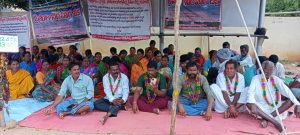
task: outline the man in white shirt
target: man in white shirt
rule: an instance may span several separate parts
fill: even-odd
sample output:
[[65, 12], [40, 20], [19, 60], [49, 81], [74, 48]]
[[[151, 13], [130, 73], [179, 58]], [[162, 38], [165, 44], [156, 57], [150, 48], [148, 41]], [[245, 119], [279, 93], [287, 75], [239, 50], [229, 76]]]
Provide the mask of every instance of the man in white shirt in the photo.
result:
[[248, 52], [249, 52], [249, 46], [245, 44], [240, 46], [241, 55], [238, 55], [233, 58], [235, 60], [239, 62], [239, 65], [243, 66], [244, 68], [248, 68], [254, 66], [253, 61], [252, 63], [252, 59]]
[[246, 44], [242, 45], [241, 44], [240, 49], [241, 55], [238, 55], [233, 58], [234, 60], [238, 61], [239, 65], [242, 67], [242, 71], [239, 73], [242, 73], [244, 75], [245, 81], [245, 85], [247, 88], [250, 84], [252, 79], [255, 75], [256, 69], [253, 63], [251, 56], [249, 54], [249, 46]]
[[216, 112], [223, 113], [224, 113], [224, 118], [228, 118], [232, 117], [234, 118], [238, 116], [238, 109], [244, 104], [246, 104], [246, 100], [247, 98], [245, 88], [245, 83], [243, 75], [237, 72], [238, 65], [236, 61], [232, 60], [228, 60], [230, 61], [227, 61], [225, 67], [226, 67], [224, 72], [220, 73], [217, 77], [217, 78], [216, 82], [220, 89], [212, 89], [215, 95], [215, 104], [214, 109], [215, 107]]
[[[287, 110], [294, 105], [300, 105], [300, 104], [295, 97], [291, 91], [284, 83], [281, 79], [273, 75], [272, 74], [274, 66], [274, 64], [270, 61], [264, 61], [262, 64], [263, 71], [265, 74], [267, 81], [263, 79], [262, 75], [257, 75], [253, 78], [250, 86], [248, 92], [247, 106], [254, 115], [259, 115], [262, 119], [261, 123], [262, 127], [266, 127], [268, 126], [268, 122], [270, 122], [275, 125], [276, 128], [281, 132], [283, 131], [283, 127], [281, 127], [280, 123], [274, 118], [277, 117], [275, 107], [277, 107], [280, 114], [284, 113]], [[281, 97], [283, 96], [287, 98], [286, 102], [282, 102]], [[270, 91], [269, 93], [268, 89], [269, 87]], [[272, 99], [274, 100], [276, 101], [272, 101]]]
[[273, 62], [275, 66], [273, 70], [273, 75], [277, 76], [278, 77], [284, 81], [285, 79], [285, 69], [283, 65], [283, 64], [280, 63], [279, 60], [278, 56], [273, 54], [273, 56], [272, 54], [269, 58], [269, 61]]
[[95, 109], [107, 112], [107, 113], [104, 117], [100, 119], [100, 122], [104, 125], [108, 118], [111, 117], [116, 117], [120, 109], [125, 109], [125, 104], [128, 98], [129, 90], [129, 81], [126, 75], [120, 72], [119, 65], [115, 62], [110, 62], [109, 67], [109, 72], [103, 77], [103, 81], [104, 91], [106, 95], [104, 98], [98, 100], [94, 103]]

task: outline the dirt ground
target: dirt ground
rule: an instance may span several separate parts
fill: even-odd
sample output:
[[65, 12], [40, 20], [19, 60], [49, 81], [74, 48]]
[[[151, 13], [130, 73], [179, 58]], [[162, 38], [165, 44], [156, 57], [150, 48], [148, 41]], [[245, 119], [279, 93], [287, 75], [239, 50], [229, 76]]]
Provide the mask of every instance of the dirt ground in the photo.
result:
[[[15, 128], [4, 131], [3, 132], [3, 128], [0, 132], [0, 135], [82, 135], [82, 133], [74, 133], [58, 131], [51, 130], [33, 129], [35, 128], [22, 127], [18, 126]], [[298, 74], [300, 74], [300, 62], [282, 61], [280, 62], [283, 64], [284, 64], [286, 70], [287, 76], [293, 78]], [[94, 134], [87, 134], [90, 135], [96, 135]], [[103, 135], [105, 135], [104, 133]]]
[[[74, 133], [58, 131], [50, 130], [34, 129], [35, 128], [22, 127], [18, 126], [15, 128], [4, 131], [3, 132], [3, 128], [0, 132], [0, 135], [83, 135], [79, 133]], [[96, 135], [94, 134], [86, 134], [89, 135]]]

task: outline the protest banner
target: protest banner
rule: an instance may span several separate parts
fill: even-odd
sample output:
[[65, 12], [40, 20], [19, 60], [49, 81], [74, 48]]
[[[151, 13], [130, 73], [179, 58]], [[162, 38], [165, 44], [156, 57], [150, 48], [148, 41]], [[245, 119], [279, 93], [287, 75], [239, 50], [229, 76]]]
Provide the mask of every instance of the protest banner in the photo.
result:
[[90, 23], [91, 33], [93, 38], [97, 38], [109, 40], [122, 41], [130, 41], [145, 40], [150, 38], [150, 34], [151, 14], [150, 0], [136, 0], [132, 1], [128, 0], [122, 1], [100, 0], [88, 0], [89, 21]]
[[18, 40], [19, 42], [18, 46], [20, 47], [23, 46], [27, 48], [30, 48], [30, 39], [29, 30], [28, 19], [27, 15], [16, 15], [18, 16], [14, 16], [0, 17], [0, 34], [3, 35], [17, 35]]
[[[221, 29], [221, 0], [182, 0], [181, 10], [180, 15], [180, 30], [191, 30], [210, 31], [216, 31]], [[169, 29], [173, 29], [174, 25], [174, 21], [175, 5], [176, 0], [167, 0], [166, 9], [167, 7], [167, 12], [165, 18], [165, 27]]]
[[71, 2], [54, 5], [41, 7], [35, 7], [31, 9], [33, 29], [34, 29], [34, 36], [39, 44], [43, 44], [47, 43], [52, 45], [56, 45], [69, 43], [76, 42], [80, 41], [88, 37], [86, 25], [84, 17], [80, 3], [80, 1]]
[[19, 51], [18, 36], [14, 35], [0, 35], [0, 52], [17, 52]]

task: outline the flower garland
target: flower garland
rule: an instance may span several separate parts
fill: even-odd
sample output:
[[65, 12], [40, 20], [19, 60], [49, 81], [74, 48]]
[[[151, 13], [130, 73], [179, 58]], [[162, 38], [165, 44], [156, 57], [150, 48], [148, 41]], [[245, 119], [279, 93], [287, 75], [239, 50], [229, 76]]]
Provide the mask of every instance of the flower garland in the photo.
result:
[[[153, 103], [157, 95], [155, 92], [151, 92], [150, 89], [149, 76], [148, 72], [147, 72], [144, 77], [145, 81], [145, 83], [146, 89], [145, 89], [148, 101], [148, 103]], [[160, 75], [158, 72], [156, 77], [157, 79], [155, 86], [156, 86], [158, 87], [161, 75]]]
[[0, 54], [0, 88], [1, 86], [0, 91], [0, 100], [8, 101], [10, 96], [10, 93], [8, 87], [8, 80], [7, 82], [6, 74], [8, 62], [7, 56], [4, 55], [6, 54]]
[[[266, 84], [267, 86], [266, 80], [262, 78], [262, 85], [261, 83], [263, 92], [263, 97], [266, 102], [269, 106], [274, 107], [274, 104], [269, 101], [266, 94], [267, 93], [266, 90]], [[275, 104], [277, 105], [280, 99], [280, 93], [278, 87], [277, 87], [274, 79], [272, 75], [270, 78], [272, 85], [272, 86], [275, 90], [276, 98]]]
[[238, 74], [237, 73], [235, 74], [236, 78], [235, 76], [234, 88], [234, 92], [231, 90], [230, 81], [228, 77], [224, 71], [224, 74], [226, 82], [226, 88], [229, 93], [230, 97], [234, 96], [236, 92], [237, 87], [239, 82]]
[[121, 74], [119, 73], [118, 77], [118, 81], [116, 86], [114, 90], [113, 87], [113, 86], [110, 75], [112, 74], [108, 73], [109, 82], [110, 84], [110, 88], [112, 92], [112, 96], [113, 95], [115, 94], [117, 90], [120, 85], [121, 78]]
[[6, 78], [7, 64], [8, 66], [8, 58], [7, 60], [6, 56], [3, 56], [6, 54], [0, 54], [0, 82], [5, 81], [7, 81]]
[[188, 80], [187, 74], [185, 77], [185, 82], [186, 88], [188, 91], [190, 97], [192, 101], [192, 102], [197, 103], [199, 99], [201, 93], [201, 89], [200, 80], [201, 80], [200, 78], [200, 74], [198, 73], [196, 77], [196, 90], [194, 94], [191, 87], [191, 82], [189, 81]]

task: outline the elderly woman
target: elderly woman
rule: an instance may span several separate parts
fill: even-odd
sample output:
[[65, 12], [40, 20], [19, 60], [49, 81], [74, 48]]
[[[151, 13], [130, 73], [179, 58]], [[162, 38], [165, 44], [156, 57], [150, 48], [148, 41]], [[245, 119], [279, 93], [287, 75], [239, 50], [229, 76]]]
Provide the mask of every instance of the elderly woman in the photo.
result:
[[28, 95], [33, 88], [34, 87], [34, 83], [33, 79], [30, 74], [30, 73], [25, 70], [21, 69], [20, 68], [19, 61], [17, 60], [11, 60], [9, 63], [10, 67], [11, 65], [11, 70], [7, 70], [6, 72], [6, 76], [8, 81], [9, 89], [11, 97], [11, 101], [12, 100], [23, 98]]
[[36, 85], [34, 90], [32, 93], [33, 98], [39, 101], [43, 102], [47, 102], [52, 101], [55, 99], [59, 89], [59, 85], [54, 81], [56, 73], [53, 69], [50, 69], [50, 63], [46, 60], [45, 59], [42, 63], [42, 70], [37, 73], [36, 76]]

